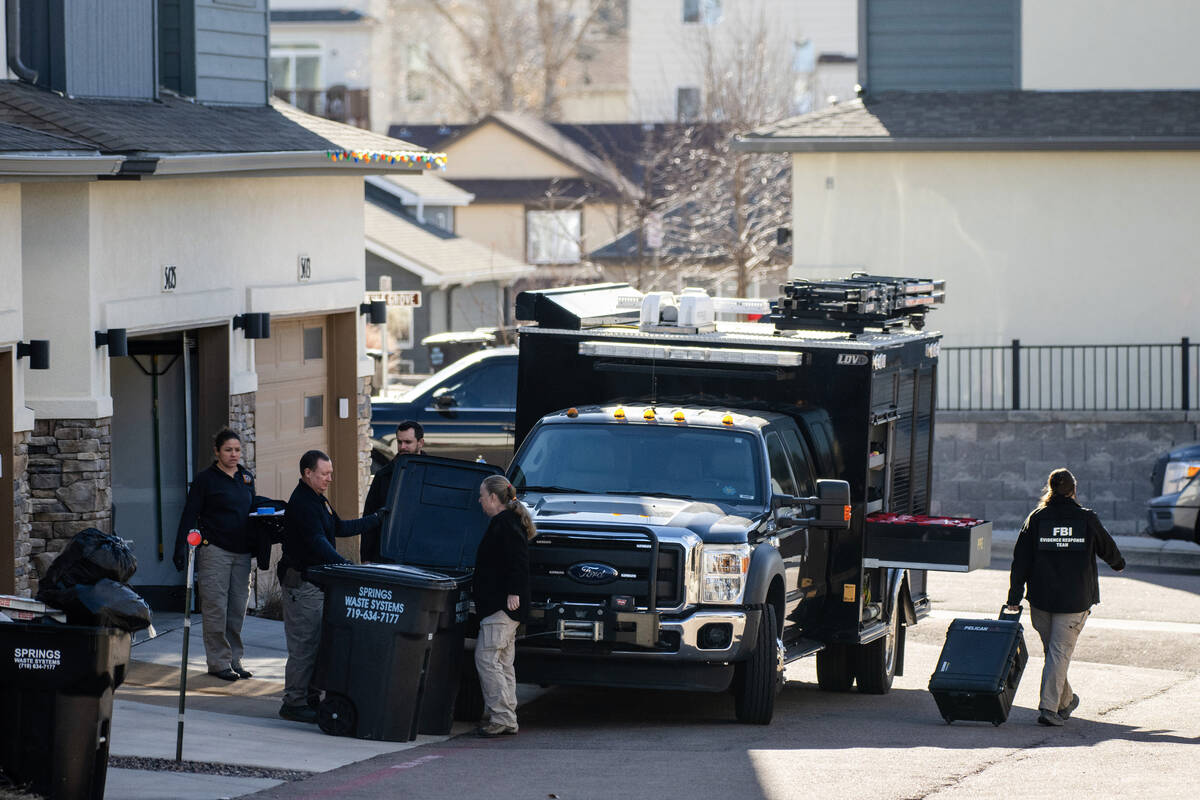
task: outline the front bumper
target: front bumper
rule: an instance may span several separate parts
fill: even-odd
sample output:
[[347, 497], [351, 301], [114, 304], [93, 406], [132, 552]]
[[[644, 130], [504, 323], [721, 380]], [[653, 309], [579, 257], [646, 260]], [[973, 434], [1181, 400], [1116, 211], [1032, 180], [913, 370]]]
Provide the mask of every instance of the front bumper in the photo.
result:
[[1190, 541], [1195, 538], [1197, 529], [1197, 519], [1200, 509], [1195, 507], [1168, 505], [1156, 505], [1152, 504], [1147, 508], [1148, 532], [1159, 539], [1181, 539]]
[[[727, 609], [701, 608], [684, 614], [667, 617], [657, 612], [635, 611], [625, 612], [594, 605], [553, 603], [531, 608], [525, 636], [519, 647], [526, 650], [555, 651], [573, 655], [612, 655], [624, 658], [644, 658], [672, 661], [725, 662], [743, 660], [753, 645], [753, 637], [747, 637], [747, 631], [757, 631], [760, 611], [756, 609], [733, 608]], [[721, 646], [706, 646], [701, 633], [707, 626], [722, 626], [722, 640], [728, 633], [728, 641]]]

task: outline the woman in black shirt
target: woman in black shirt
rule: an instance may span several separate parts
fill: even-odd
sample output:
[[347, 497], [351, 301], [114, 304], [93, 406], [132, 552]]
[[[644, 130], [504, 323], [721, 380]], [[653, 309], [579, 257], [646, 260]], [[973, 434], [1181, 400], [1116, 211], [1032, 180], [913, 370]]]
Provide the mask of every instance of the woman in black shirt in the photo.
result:
[[486, 720], [476, 732], [481, 736], [490, 737], [517, 733], [516, 704], [516, 684], [514, 666], [516, 632], [529, 607], [528, 541], [536, 535], [536, 529], [528, 512], [516, 497], [512, 486], [504, 476], [489, 476], [480, 486], [479, 503], [491, 519], [477, 550], [472, 592], [480, 621], [480, 635], [474, 652], [484, 700]]
[[241, 632], [248, 602], [252, 544], [248, 527], [248, 517], [255, 500], [254, 476], [239, 463], [243, 451], [238, 433], [224, 429], [214, 439], [215, 462], [196, 476], [190, 488], [177, 533], [174, 562], [178, 570], [186, 569], [186, 533], [194, 528], [201, 532], [203, 540], [197, 551], [196, 575], [199, 584], [204, 643], [209, 674], [228, 681], [253, 677], [242, 665], [243, 646]]

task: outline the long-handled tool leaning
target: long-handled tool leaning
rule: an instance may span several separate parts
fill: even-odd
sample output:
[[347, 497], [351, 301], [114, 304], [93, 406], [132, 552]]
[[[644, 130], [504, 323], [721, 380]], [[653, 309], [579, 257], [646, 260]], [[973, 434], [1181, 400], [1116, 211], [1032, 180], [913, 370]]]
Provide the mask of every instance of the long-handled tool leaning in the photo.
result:
[[193, 528], [187, 535], [188, 551], [188, 558], [186, 576], [186, 595], [184, 617], [183, 640], [180, 680], [177, 738], [175, 761], [182, 762], [182, 754], [189, 645], [191, 622], [190, 616], [193, 599], [194, 571], [196, 549], [202, 540], [200, 532]]

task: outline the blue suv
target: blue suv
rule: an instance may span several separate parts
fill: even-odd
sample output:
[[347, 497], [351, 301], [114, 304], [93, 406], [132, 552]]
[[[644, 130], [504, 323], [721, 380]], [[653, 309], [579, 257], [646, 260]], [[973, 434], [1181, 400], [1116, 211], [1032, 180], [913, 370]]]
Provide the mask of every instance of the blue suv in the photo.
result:
[[407, 419], [418, 421], [424, 430], [426, 452], [431, 455], [468, 460], [482, 458], [490, 464], [505, 467], [513, 455], [517, 364], [517, 349], [512, 346], [478, 351], [462, 358], [418, 384], [396, 400], [376, 399], [372, 401], [371, 427], [373, 439], [393, 442], [396, 425]]

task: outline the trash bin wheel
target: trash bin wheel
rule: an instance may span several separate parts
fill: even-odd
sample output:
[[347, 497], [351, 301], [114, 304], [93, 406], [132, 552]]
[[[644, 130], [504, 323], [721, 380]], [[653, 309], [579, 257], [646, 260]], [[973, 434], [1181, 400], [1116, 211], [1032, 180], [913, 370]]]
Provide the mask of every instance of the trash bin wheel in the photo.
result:
[[454, 719], [458, 721], [477, 722], [481, 720], [484, 712], [484, 703], [482, 691], [477, 671], [472, 660], [467, 660], [461, 669], [459, 685], [454, 708]]
[[352, 736], [355, 730], [357, 713], [354, 704], [347, 698], [341, 695], [327, 692], [325, 698], [321, 702], [318, 708], [318, 724], [322, 731], [328, 734], [338, 736]]

